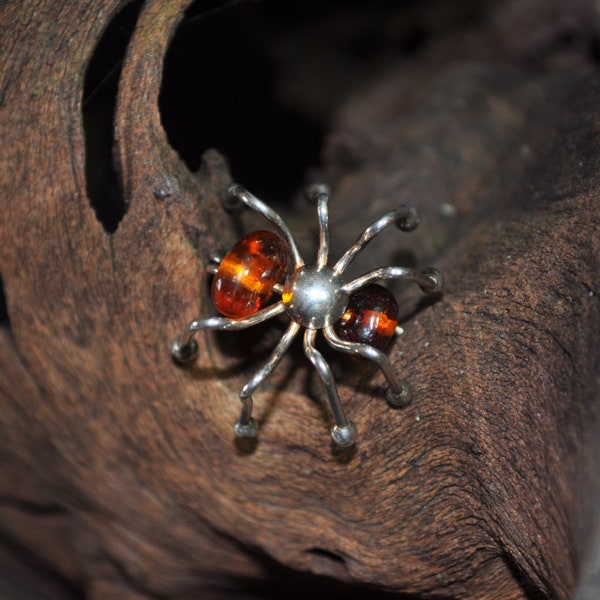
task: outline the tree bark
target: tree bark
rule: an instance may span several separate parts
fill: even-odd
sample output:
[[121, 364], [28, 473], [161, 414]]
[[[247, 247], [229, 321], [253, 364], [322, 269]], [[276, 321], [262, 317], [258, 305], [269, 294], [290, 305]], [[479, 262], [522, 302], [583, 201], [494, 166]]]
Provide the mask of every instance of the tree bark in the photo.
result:
[[[415, 399], [406, 410], [392, 410], [384, 401], [381, 376], [340, 356], [331, 356], [343, 403], [359, 429], [360, 443], [350, 451], [333, 448], [328, 440], [329, 417], [318, 382], [298, 349], [288, 354], [270, 385], [256, 395], [256, 415], [262, 427], [255, 447], [236, 443], [231, 429], [239, 411], [237, 392], [270, 353], [285, 321], [247, 332], [199, 335], [200, 359], [188, 370], [174, 366], [169, 343], [192, 317], [213, 314], [206, 285], [206, 257], [235, 240], [236, 223], [219, 204], [231, 177], [225, 160], [216, 149], [205, 153], [199, 172], [191, 173], [167, 139], [158, 106], [165, 55], [189, 1], [144, 1], [122, 65], [114, 120], [116, 168], [120, 178], [125, 212], [114, 231], [106, 231], [89, 199], [82, 108], [83, 84], [87, 67], [104, 29], [126, 3], [112, 0], [69, 2], [6, 2], [2, 8], [2, 179], [4, 207], [0, 224], [0, 271], [6, 308], [0, 332], [0, 531], [4, 541], [0, 559], [9, 566], [11, 549], [45, 581], [51, 576], [92, 598], [276, 597], [283, 591], [306, 594], [321, 589], [357, 597], [394, 593], [419, 598], [571, 598], [593, 539], [599, 474], [600, 204], [599, 78], [583, 50], [548, 50], [565, 29], [587, 35], [587, 4], [542, 15], [539, 2], [521, 3], [540, 18], [534, 35], [518, 43], [506, 32], [524, 19], [515, 2], [472, 29], [443, 36], [360, 91], [354, 90], [335, 109], [322, 166], [315, 174], [333, 184], [333, 249], [341, 253], [367, 224], [398, 203], [418, 203], [424, 224], [399, 247], [390, 232], [376, 241], [361, 265], [365, 270], [407, 258], [442, 269], [448, 286], [440, 302], [424, 303], [409, 290], [399, 290], [405, 333], [388, 352], [395, 369], [412, 383]], [[316, 223], [311, 209], [284, 208], [306, 250]]]

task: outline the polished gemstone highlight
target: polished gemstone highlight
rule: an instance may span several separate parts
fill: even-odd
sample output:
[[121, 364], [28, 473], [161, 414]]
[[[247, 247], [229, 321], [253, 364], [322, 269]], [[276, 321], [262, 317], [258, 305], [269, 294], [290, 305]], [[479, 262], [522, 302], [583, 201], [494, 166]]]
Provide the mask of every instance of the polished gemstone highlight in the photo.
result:
[[377, 284], [370, 284], [355, 292], [350, 296], [346, 310], [334, 325], [335, 332], [345, 341], [367, 344], [381, 350], [385, 349], [393, 335], [398, 324], [398, 306], [394, 297], [387, 289]]
[[237, 242], [224, 258], [220, 264], [212, 284], [212, 296], [215, 306], [220, 313], [229, 318], [240, 319], [254, 314], [268, 303], [272, 296], [274, 285], [280, 281], [285, 274], [288, 258], [288, 249], [283, 239], [270, 231], [254, 231]]

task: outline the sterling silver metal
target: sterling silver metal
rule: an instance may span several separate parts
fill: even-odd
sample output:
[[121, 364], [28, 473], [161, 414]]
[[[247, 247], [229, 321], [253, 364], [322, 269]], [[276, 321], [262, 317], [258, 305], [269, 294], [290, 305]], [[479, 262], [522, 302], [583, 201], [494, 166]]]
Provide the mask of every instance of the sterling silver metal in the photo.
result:
[[[330, 242], [328, 208], [329, 191], [326, 185], [315, 184], [306, 189], [307, 198], [318, 206], [319, 242], [316, 264], [305, 265], [291, 231], [280, 215], [238, 184], [228, 187], [224, 204], [230, 210], [244, 205], [258, 212], [271, 222], [288, 244], [293, 268], [282, 283], [275, 284], [274, 291], [282, 296], [280, 300], [248, 317], [240, 319], [213, 317], [192, 320], [178, 339], [173, 342], [171, 349], [174, 360], [183, 364], [193, 361], [198, 355], [198, 346], [194, 337], [197, 331], [206, 329], [225, 330], [242, 330], [284, 313], [291, 318], [290, 324], [268, 360], [242, 389], [239, 395], [242, 407], [240, 416], [234, 427], [235, 435], [241, 438], [255, 438], [258, 430], [256, 422], [252, 417], [253, 393], [272, 373], [302, 327], [306, 329], [303, 343], [304, 351], [323, 383], [334, 420], [330, 433], [334, 443], [340, 446], [350, 446], [356, 442], [357, 434], [355, 425], [346, 417], [330, 367], [315, 346], [317, 330], [322, 330], [324, 338], [331, 347], [342, 352], [367, 358], [379, 367], [387, 383], [386, 397], [393, 406], [405, 406], [410, 400], [410, 389], [407, 383], [399, 380], [386, 354], [368, 345], [345, 341], [336, 334], [333, 325], [345, 313], [350, 295], [362, 287], [372, 282], [385, 279], [400, 279], [416, 283], [426, 295], [441, 294], [444, 284], [442, 273], [432, 267], [421, 271], [395, 266], [378, 268], [349, 282], [344, 281], [343, 274], [354, 259], [374, 237], [393, 224], [403, 231], [411, 231], [419, 225], [419, 215], [413, 206], [403, 205], [387, 213], [368, 227], [332, 268], [328, 266]], [[207, 268], [208, 274], [215, 274], [223, 257], [215, 254]], [[404, 331], [397, 326], [397, 335]]]

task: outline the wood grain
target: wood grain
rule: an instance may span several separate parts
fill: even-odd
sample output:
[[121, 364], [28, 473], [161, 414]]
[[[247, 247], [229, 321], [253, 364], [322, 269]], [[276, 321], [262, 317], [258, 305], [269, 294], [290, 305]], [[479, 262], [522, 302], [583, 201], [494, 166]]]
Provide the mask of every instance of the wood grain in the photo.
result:
[[[81, 104], [84, 70], [104, 29], [124, 3], [106, 0], [68, 4], [38, 0], [5, 3], [2, 9], [2, 217], [0, 221], [0, 270], [9, 318], [0, 329], [0, 532], [89, 598], [277, 597], [283, 591], [305, 595], [323, 587], [353, 597], [392, 593], [418, 598], [571, 598], [595, 518], [593, 497], [598, 489], [600, 289], [599, 123], [597, 102], [600, 79], [585, 68], [532, 71], [515, 67], [531, 49], [511, 46], [501, 57], [485, 28], [474, 37], [445, 40], [404, 68], [391, 71], [337, 110], [320, 175], [334, 184], [333, 216], [334, 250], [342, 252], [368, 221], [401, 201], [418, 203], [424, 227], [400, 241], [405, 255], [443, 269], [449, 286], [441, 301], [425, 305], [409, 290], [400, 290], [406, 333], [389, 352], [394, 365], [414, 387], [414, 402], [405, 410], [391, 410], [383, 399], [381, 376], [331, 355], [343, 401], [359, 430], [360, 442], [352, 452], [333, 449], [327, 435], [330, 419], [317, 381], [298, 350], [291, 351], [271, 384], [255, 396], [261, 436], [253, 448], [236, 443], [231, 430], [238, 411], [237, 391], [266, 357], [282, 327], [280, 321], [248, 333], [199, 336], [200, 358], [190, 370], [174, 366], [168, 345], [190, 318], [209, 312], [204, 261], [210, 252], [235, 239], [235, 224], [219, 204], [230, 177], [226, 162], [217, 151], [206, 152], [199, 172], [191, 174], [166, 139], [158, 108], [164, 54], [189, 2], [147, 0], [142, 7], [122, 65], [115, 117], [115, 160], [126, 208], [115, 232], [106, 233], [87, 197]], [[362, 267], [380, 266], [400, 257], [392, 232], [379, 240]], [[314, 214], [293, 218], [303, 241], [312, 236]], [[478, 63], [459, 61], [469, 42], [484, 49]], [[455, 55], [456, 39], [467, 40]]]

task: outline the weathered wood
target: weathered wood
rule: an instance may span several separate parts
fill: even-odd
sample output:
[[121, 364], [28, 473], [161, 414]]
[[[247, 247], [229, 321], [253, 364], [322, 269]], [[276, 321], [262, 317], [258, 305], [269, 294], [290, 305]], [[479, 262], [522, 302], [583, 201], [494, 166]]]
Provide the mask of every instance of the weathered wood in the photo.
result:
[[[250, 333], [199, 336], [200, 360], [188, 371], [173, 366], [168, 345], [188, 319], [211, 311], [205, 283], [205, 256], [235, 236], [232, 221], [218, 201], [230, 178], [226, 163], [216, 151], [207, 152], [197, 175], [189, 172], [168, 142], [157, 110], [164, 55], [188, 1], [144, 2], [122, 68], [115, 119], [116, 159], [127, 209], [114, 234], [106, 234], [87, 198], [81, 104], [84, 71], [103, 29], [124, 3], [109, 0], [68, 4], [39, 0], [30, 3], [8, 2], [2, 8], [2, 179], [4, 208], [0, 222], [0, 268], [9, 319], [0, 329], [0, 533], [40, 558], [40, 562], [93, 599], [156, 597], [256, 597], [290, 585], [307, 593], [323, 585], [359, 596], [363, 590], [461, 598], [570, 598], [596, 515], [592, 499], [598, 490], [600, 289], [600, 244], [598, 78], [583, 68], [543, 74], [514, 68], [531, 49], [499, 44], [484, 28], [459, 46], [453, 37], [385, 77], [337, 111], [322, 175], [335, 184], [332, 212], [335, 250], [342, 251], [368, 221], [401, 201], [417, 202], [423, 215], [423, 228], [400, 241], [418, 260], [441, 267], [449, 283], [444, 299], [424, 309], [411, 291], [402, 296], [406, 333], [389, 352], [394, 365], [414, 387], [414, 402], [406, 410], [391, 410], [382, 398], [380, 376], [332, 355], [344, 403], [359, 429], [360, 442], [354, 451], [333, 450], [328, 440], [329, 417], [317, 382], [299, 351], [286, 357], [271, 385], [255, 396], [261, 436], [254, 448], [235, 443], [231, 427], [238, 413], [237, 392], [265, 357], [282, 327], [277, 322]], [[398, 259], [394, 233], [385, 234], [362, 264], [366, 269]], [[480, 64], [453, 64], [471, 45], [482, 50]], [[309, 240], [314, 214], [297, 220]], [[494, 48], [507, 46], [504, 56], [494, 56]]]

